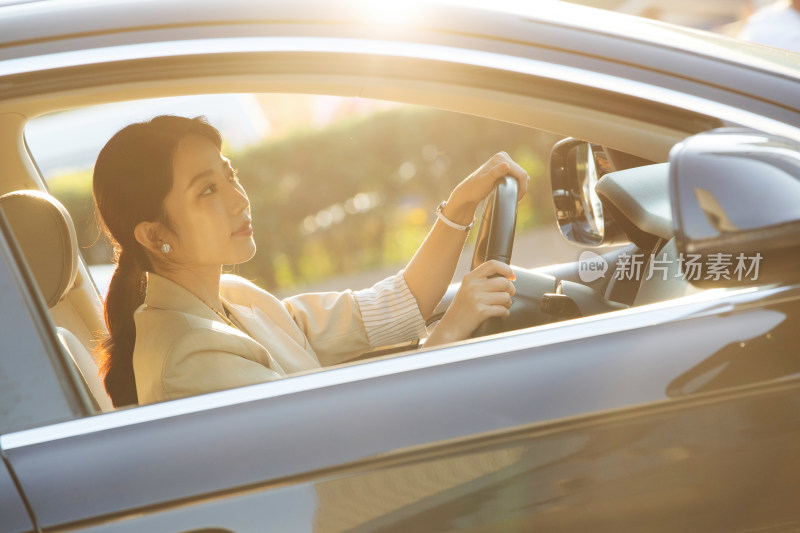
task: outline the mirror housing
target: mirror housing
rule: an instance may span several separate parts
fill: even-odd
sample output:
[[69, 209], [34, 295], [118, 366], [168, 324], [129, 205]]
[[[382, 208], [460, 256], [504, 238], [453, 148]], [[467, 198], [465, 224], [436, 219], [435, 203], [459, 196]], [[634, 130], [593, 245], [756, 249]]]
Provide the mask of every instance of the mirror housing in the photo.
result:
[[600, 199], [595, 192], [596, 183], [605, 174], [615, 169], [603, 146], [567, 137], [553, 146], [550, 157], [550, 172], [553, 198], [557, 222], [562, 235], [568, 240], [576, 244], [595, 247], [604, 246], [625, 242], [624, 233], [618, 228], [610, 214], [604, 210]]
[[[800, 276], [800, 143], [789, 139], [742, 128], [722, 128], [692, 136], [673, 147], [670, 153], [670, 191], [677, 248], [683, 262], [682, 269], [687, 280], [700, 287], [721, 287], [797, 281]], [[695, 262], [695, 273], [689, 272], [689, 262]]]

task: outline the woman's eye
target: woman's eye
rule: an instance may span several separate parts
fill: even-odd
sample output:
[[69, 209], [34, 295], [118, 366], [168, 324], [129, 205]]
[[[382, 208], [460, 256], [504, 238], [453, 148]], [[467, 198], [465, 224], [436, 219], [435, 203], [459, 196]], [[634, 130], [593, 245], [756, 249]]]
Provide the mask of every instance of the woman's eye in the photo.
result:
[[[199, 194], [202, 196], [210, 196], [218, 191], [218, 184], [215, 183], [210, 185], [206, 188]], [[239, 182], [236, 170], [230, 167], [227, 170], [227, 178], [229, 182], [233, 182], [234, 184], [238, 184]]]

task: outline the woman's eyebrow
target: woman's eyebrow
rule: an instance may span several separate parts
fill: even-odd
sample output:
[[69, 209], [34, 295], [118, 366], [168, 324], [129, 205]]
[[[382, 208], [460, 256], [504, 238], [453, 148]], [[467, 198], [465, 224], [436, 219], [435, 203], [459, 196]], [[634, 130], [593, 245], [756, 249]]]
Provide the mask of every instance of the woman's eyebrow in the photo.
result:
[[208, 176], [213, 175], [215, 169], [208, 169], [201, 172], [194, 176], [189, 182], [186, 188], [188, 190], [192, 188], [196, 182]]

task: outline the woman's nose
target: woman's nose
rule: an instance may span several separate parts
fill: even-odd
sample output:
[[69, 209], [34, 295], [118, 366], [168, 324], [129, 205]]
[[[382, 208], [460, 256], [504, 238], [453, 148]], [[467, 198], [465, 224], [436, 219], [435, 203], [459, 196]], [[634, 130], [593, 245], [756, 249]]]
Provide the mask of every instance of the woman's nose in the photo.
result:
[[231, 203], [231, 207], [234, 213], [237, 214], [249, 208], [249, 200], [246, 193], [243, 188], [239, 185], [234, 185], [232, 188]]

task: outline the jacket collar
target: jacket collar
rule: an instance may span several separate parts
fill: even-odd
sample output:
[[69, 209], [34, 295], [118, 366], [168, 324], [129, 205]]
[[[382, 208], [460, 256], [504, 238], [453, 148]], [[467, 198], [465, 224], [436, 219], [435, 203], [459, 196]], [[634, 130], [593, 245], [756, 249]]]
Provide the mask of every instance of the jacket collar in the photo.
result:
[[[240, 337], [246, 343], [254, 343], [266, 351], [269, 361], [269, 367], [283, 375], [287, 374], [268, 351], [244, 329], [240, 329], [239, 325], [232, 328], [201, 300], [187, 289], [180, 285], [162, 276], [151, 272], [147, 272], [147, 286], [144, 306], [188, 314], [211, 320], [219, 324], [219, 329]], [[233, 318], [245, 328], [249, 328], [252, 311], [248, 306], [234, 305], [223, 297], [222, 301], [231, 312]]]
[[177, 283], [152, 272], [147, 272], [147, 285], [145, 303], [148, 307], [182, 312], [218, 321], [220, 320], [216, 313], [190, 291]]

